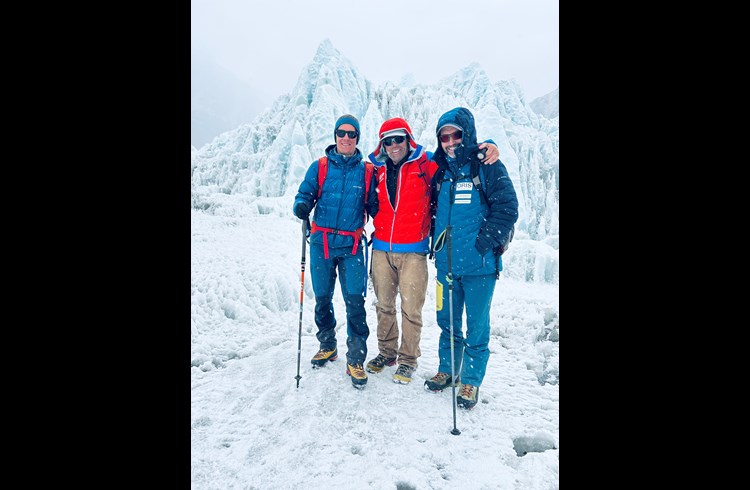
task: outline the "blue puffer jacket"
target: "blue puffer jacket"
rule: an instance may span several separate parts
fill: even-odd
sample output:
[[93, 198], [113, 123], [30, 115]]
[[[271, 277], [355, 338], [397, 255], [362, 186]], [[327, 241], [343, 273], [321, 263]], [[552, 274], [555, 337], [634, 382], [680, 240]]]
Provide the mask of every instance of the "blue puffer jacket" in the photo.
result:
[[470, 167], [472, 159], [476, 159], [477, 145], [474, 117], [469, 110], [459, 107], [445, 113], [439, 120], [436, 131], [446, 124], [455, 124], [463, 129], [462, 143], [455, 151], [455, 160], [448, 157], [439, 143], [433, 158], [444, 172], [439, 171], [435, 176], [441, 180], [440, 190], [436, 197], [437, 205], [435, 228], [436, 245], [435, 264], [438, 270], [448, 271], [448, 249], [445, 233], [448, 223], [452, 225], [451, 240], [452, 250], [451, 271], [453, 276], [493, 274], [502, 270], [502, 261], [500, 256], [507, 248], [513, 234], [514, 225], [518, 218], [518, 203], [516, 193], [505, 166], [500, 160], [491, 165], [479, 164], [479, 174], [487, 199], [486, 205], [482, 200], [479, 192], [471, 182]]
[[[378, 203], [374, 174], [371, 182], [367, 205], [365, 201], [365, 167], [362, 154], [358, 148], [353, 156], [347, 158], [335, 151], [336, 145], [328, 145], [325, 152], [328, 157], [328, 170], [320, 199], [318, 199], [318, 164], [317, 159], [310, 165], [296, 195], [292, 209], [300, 202], [305, 202], [309, 209], [315, 209], [311, 221], [321, 227], [353, 232], [365, 225], [364, 216], [365, 208], [371, 217], [377, 213]], [[350, 236], [328, 233], [328, 246], [332, 248], [341, 247], [353, 248], [353, 238]], [[323, 233], [313, 233], [310, 238], [310, 244], [323, 244]]]

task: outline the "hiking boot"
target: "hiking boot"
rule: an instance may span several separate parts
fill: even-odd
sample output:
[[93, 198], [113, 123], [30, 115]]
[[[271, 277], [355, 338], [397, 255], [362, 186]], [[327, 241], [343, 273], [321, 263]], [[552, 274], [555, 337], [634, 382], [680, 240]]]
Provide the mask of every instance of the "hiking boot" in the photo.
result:
[[410, 383], [412, 379], [412, 375], [416, 368], [405, 364], [399, 364], [396, 372], [393, 376], [393, 380], [395, 383], [406, 384]]
[[387, 358], [381, 354], [379, 354], [369, 362], [366, 366], [367, 371], [371, 373], [378, 373], [382, 371], [386, 365], [391, 366], [395, 365], [396, 361], [396, 358]]
[[361, 363], [356, 363], [354, 364], [347, 364], [347, 368], [346, 373], [351, 377], [351, 381], [354, 387], [358, 389], [363, 389], [367, 382], [367, 375], [364, 370]]
[[311, 360], [314, 369], [315, 368], [321, 367], [327, 362], [336, 360], [338, 357], [337, 352], [337, 348], [330, 350], [323, 349], [321, 348], [313, 357]]
[[450, 374], [442, 372], [438, 372], [435, 376], [425, 382], [425, 389], [429, 391], [437, 392], [441, 391], [447, 387], [451, 387], [451, 378]]
[[479, 387], [474, 386], [466, 384], [462, 384], [461, 387], [460, 394], [457, 396], [456, 401], [458, 406], [465, 409], [470, 410], [477, 404]]

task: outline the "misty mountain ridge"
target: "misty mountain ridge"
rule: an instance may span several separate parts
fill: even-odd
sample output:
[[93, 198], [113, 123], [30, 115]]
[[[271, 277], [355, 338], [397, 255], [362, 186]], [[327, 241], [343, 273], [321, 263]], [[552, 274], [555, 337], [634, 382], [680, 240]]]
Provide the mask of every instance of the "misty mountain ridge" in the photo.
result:
[[559, 86], [558, 88], [546, 95], [533, 100], [530, 104], [533, 110], [539, 114], [543, 115], [549, 119], [552, 119], [559, 116]]
[[254, 94], [253, 87], [238, 78], [230, 71], [216, 64], [198, 49], [194, 47], [191, 51], [191, 145], [198, 148], [209, 142], [220, 133], [233, 129], [249, 120], [262, 109], [261, 102]]
[[368, 80], [326, 39], [319, 46], [311, 63], [303, 69], [293, 90], [277, 98], [273, 105], [252, 122], [222, 133], [199, 149], [191, 149], [192, 208], [219, 216], [239, 218], [270, 214], [286, 219], [295, 219], [291, 212], [293, 199], [308, 167], [334, 140], [333, 125], [340, 114], [351, 113], [359, 119], [361, 135], [358, 147], [363, 154], [369, 154], [378, 142], [378, 130], [384, 120], [400, 116], [409, 122], [417, 142], [430, 151], [437, 149], [435, 126], [440, 115], [456, 106], [468, 107], [475, 116], [478, 140], [493, 139], [514, 183], [519, 201], [519, 218], [510, 250], [503, 256], [504, 273], [524, 281], [559, 282], [559, 117], [549, 118], [537, 113], [526, 101], [520, 86], [513, 80], [493, 82], [477, 62], [432, 85], [418, 84], [408, 75], [396, 84], [390, 81], [376, 87]]

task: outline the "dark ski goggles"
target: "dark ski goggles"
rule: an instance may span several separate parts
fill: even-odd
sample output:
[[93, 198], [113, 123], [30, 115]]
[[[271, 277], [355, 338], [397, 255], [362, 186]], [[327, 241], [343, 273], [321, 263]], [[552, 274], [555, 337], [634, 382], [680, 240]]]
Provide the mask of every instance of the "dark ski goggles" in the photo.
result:
[[394, 143], [399, 144], [403, 143], [405, 141], [405, 137], [403, 136], [395, 136], [391, 137], [388, 137], [383, 140], [383, 144], [386, 146], [390, 146]]
[[456, 131], [456, 132], [445, 134], [440, 135], [439, 138], [441, 142], [449, 142], [451, 138], [452, 139], [458, 141], [462, 140], [462, 131]]
[[352, 131], [336, 130], [336, 134], [339, 138], [343, 138], [346, 134], [350, 139], [355, 139], [358, 135], [357, 131]]

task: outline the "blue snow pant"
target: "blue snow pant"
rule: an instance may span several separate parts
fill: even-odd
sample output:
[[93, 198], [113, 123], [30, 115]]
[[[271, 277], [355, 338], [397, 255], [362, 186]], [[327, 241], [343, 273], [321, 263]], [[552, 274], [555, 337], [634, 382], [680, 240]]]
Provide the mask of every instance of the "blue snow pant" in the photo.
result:
[[[488, 347], [490, 336], [490, 308], [496, 282], [496, 274], [454, 277], [452, 294], [448, 286], [446, 271], [438, 270], [436, 284], [437, 288], [436, 295], [437, 322], [441, 329], [439, 341], [439, 371], [451, 374], [450, 320], [449, 295], [452, 295], [453, 315], [454, 360], [453, 371], [463, 384], [481, 387], [490, 353]], [[464, 307], [466, 308], [466, 338], [463, 337], [462, 322]]]
[[336, 320], [332, 301], [333, 297], [338, 268], [340, 287], [345, 302], [347, 323], [347, 363], [352, 364], [359, 363], [364, 365], [367, 353], [367, 341], [370, 332], [366, 321], [365, 298], [367, 272], [362, 247], [358, 246], [356, 254], [352, 255], [352, 247], [329, 248], [329, 258], [325, 260], [323, 244], [310, 243], [310, 270], [313, 289], [316, 301], [315, 310], [315, 320], [318, 330], [316, 335], [321, 349], [332, 350], [337, 347], [336, 330]]

